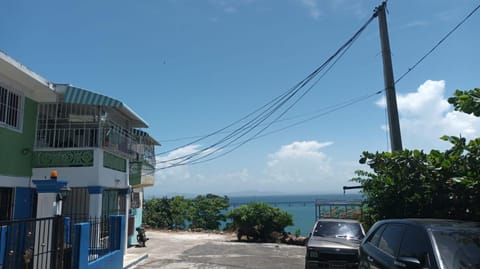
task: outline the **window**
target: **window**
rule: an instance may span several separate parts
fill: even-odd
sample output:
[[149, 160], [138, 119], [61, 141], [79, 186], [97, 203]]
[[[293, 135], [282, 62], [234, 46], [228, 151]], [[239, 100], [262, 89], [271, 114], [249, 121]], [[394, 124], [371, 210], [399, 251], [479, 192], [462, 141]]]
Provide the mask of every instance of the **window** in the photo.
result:
[[383, 225], [377, 229], [373, 235], [372, 234], [368, 240], [369, 243], [375, 246], [379, 246], [378, 245], [380, 238], [380, 237], [385, 229], [385, 227], [388, 225]]
[[359, 223], [340, 222], [322, 221], [318, 221], [314, 232], [314, 236], [329, 237], [340, 237], [349, 238], [362, 239], [363, 235], [362, 230]]
[[22, 117], [23, 107], [23, 96], [5, 88], [0, 85], [0, 125], [9, 127], [17, 130], [21, 130]]
[[140, 206], [140, 193], [136, 192], [132, 192], [131, 195], [131, 208], [139, 208]]
[[409, 227], [405, 232], [398, 256], [401, 257], [417, 258], [420, 262], [423, 267], [429, 267], [429, 246], [428, 239], [425, 234], [421, 229], [414, 227]]
[[435, 241], [439, 251], [441, 261], [445, 268], [480, 268], [480, 230], [477, 225], [468, 227], [459, 225], [458, 227], [452, 227], [448, 229], [433, 231], [434, 241]]
[[386, 253], [392, 256], [395, 256], [396, 251], [397, 252], [400, 245], [403, 234], [404, 229], [404, 225], [393, 224], [389, 224], [386, 228], [379, 240], [379, 242], [378, 247]]

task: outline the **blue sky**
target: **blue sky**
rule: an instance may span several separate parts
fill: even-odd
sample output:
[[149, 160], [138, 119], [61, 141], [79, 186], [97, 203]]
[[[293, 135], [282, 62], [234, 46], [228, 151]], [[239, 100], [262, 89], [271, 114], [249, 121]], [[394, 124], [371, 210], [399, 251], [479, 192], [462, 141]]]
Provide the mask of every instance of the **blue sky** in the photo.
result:
[[[75, 85], [122, 100], [150, 124], [149, 133], [163, 144], [156, 152], [180, 149], [160, 155], [158, 161], [167, 160], [193, 152], [217, 141], [229, 133], [183, 147], [194, 140], [181, 138], [202, 136], [224, 127], [253, 111], [289, 89], [323, 63], [367, 21], [381, 1], [325, 0], [195, 0], [85, 1], [39, 1], [7, 0], [0, 18], [1, 50], [50, 81]], [[224, 194], [246, 191], [289, 193], [342, 193], [341, 186], [349, 184], [355, 170], [368, 168], [357, 163], [361, 153], [391, 150], [385, 129], [386, 115], [381, 94], [288, 129], [254, 140], [224, 157], [202, 164], [164, 169], [157, 171], [155, 187], [146, 189], [146, 194], [160, 196], [171, 193]], [[416, 68], [396, 85], [403, 144], [408, 149], [445, 149], [449, 145], [437, 139], [443, 134], [479, 137], [480, 121], [476, 118], [452, 111], [446, 100], [457, 89], [467, 90], [480, 86], [478, 64], [480, 60], [478, 26], [480, 22], [480, 13], [476, 13]], [[372, 94], [384, 88], [378, 22], [374, 20], [337, 64], [283, 117], [288, 120], [272, 125], [270, 130], [278, 129], [318, 114], [326, 108], [355, 98]], [[478, 5], [478, 1], [456, 0], [389, 0], [388, 5], [388, 22], [395, 78], [408, 70], [448, 32]]]

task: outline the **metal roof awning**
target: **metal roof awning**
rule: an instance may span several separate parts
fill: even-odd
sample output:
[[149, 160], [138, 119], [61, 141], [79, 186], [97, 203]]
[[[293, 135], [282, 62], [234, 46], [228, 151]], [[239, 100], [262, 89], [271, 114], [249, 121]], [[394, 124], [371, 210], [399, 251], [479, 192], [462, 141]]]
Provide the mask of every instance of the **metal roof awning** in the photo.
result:
[[154, 145], [160, 146], [161, 144], [152, 137], [146, 132], [142, 130], [137, 129], [133, 129], [134, 136], [135, 135], [140, 137], [144, 137], [149, 140], [148, 141]]
[[64, 102], [67, 103], [83, 104], [88, 105], [109, 106], [110, 107], [120, 108], [124, 105], [122, 102], [110, 97], [82, 89], [70, 86], [67, 86], [64, 95]]
[[116, 109], [125, 115], [131, 122], [132, 127], [144, 128], [148, 128], [148, 123], [139, 116], [124, 103], [116, 99], [104, 95], [80, 88], [69, 85], [63, 84], [58, 84], [54, 86], [58, 91], [64, 93], [64, 101], [65, 103], [97, 106], [108, 107]]

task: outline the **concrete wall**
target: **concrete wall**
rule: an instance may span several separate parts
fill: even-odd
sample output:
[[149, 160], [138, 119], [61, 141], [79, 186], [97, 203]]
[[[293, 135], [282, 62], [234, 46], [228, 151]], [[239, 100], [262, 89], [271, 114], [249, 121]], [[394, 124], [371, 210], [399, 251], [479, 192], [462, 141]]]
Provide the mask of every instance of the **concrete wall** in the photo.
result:
[[67, 180], [69, 188], [70, 187], [102, 186], [106, 188], [126, 188], [129, 186], [128, 181], [128, 173], [123, 172], [103, 167], [103, 150], [96, 148], [94, 151], [94, 159], [92, 167], [64, 167], [34, 168], [32, 178], [37, 179], [42, 179], [50, 176], [50, 171], [54, 169], [57, 170], [59, 178]]
[[134, 232], [132, 236], [129, 236], [128, 240], [128, 244], [129, 246], [136, 245], [138, 244], [137, 237], [138, 232], [137, 234], [136, 228], [141, 226], [142, 224], [143, 209], [141, 208], [133, 208], [135, 209], [131, 209], [133, 217], [134, 217]]
[[[20, 131], [13, 130], [2, 126], [0, 126], [0, 147], [1, 151], [0, 158], [0, 175], [9, 176], [13, 179], [16, 177], [30, 177], [32, 173], [31, 154], [35, 137], [37, 107], [37, 103], [30, 99], [25, 97], [23, 119], [23, 129]], [[29, 181], [19, 180], [19, 184], [25, 185]], [[0, 182], [4, 187], [3, 183]]]

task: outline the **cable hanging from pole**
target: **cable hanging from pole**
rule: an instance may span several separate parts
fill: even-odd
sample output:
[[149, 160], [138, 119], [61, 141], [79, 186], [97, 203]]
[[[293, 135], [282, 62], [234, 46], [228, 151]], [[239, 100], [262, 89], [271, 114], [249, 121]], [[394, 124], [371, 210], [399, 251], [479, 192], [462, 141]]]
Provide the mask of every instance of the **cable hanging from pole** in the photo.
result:
[[[250, 118], [247, 122], [240, 126], [218, 141], [195, 152], [174, 158], [157, 162], [157, 164], [170, 164], [165, 167], [156, 169], [163, 169], [209, 161], [225, 155], [237, 149], [241, 146], [253, 140], [258, 138], [272, 125], [276, 123], [302, 99], [306, 96], [321, 79], [346, 52], [359, 37], [376, 16], [372, 15], [366, 23], [333, 54], [320, 66], [291, 88], [265, 105], [244, 117], [218, 130], [184, 145], [169, 151], [166, 151], [160, 154], [169, 153], [187, 146], [193, 145], [203, 140], [225, 131], [237, 124], [245, 121]], [[242, 141], [240, 140], [254, 131], [257, 130], [254, 134], [246, 138]], [[210, 157], [218, 152], [221, 156]], [[230, 147], [234, 148], [224, 152], [224, 150]], [[318, 79], [312, 83], [315, 78], [319, 78]], [[265, 126], [262, 128], [258, 127]]]

